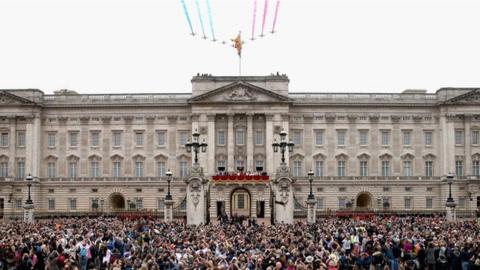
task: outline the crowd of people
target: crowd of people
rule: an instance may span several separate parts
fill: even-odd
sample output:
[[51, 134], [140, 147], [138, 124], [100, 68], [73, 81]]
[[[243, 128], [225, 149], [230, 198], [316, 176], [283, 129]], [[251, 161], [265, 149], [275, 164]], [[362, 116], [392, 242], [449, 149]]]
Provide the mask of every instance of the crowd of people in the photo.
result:
[[19, 270], [36, 269], [76, 269], [151, 270], [164, 269], [168, 270], [187, 269], [281, 269], [368, 270], [480, 270], [480, 224], [473, 219], [447, 223], [440, 217], [377, 217], [367, 220], [341, 219], [337, 218], [319, 219], [316, 224], [310, 225], [300, 222], [293, 225], [264, 225], [232, 218], [227, 222], [196, 226], [187, 226], [182, 222], [165, 223], [161, 220], [149, 219], [129, 220], [107, 217], [38, 220], [33, 224], [18, 222], [5, 222], [0, 224], [0, 270], [15, 269]]

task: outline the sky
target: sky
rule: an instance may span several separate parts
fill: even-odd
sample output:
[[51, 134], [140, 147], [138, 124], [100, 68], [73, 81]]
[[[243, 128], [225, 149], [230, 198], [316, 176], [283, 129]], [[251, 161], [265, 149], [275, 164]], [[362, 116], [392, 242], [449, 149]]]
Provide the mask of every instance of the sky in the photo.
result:
[[[267, 75], [278, 72], [290, 76], [290, 92], [400, 92], [406, 89], [425, 89], [432, 93], [442, 87], [480, 87], [480, 1], [472, 0], [280, 0], [275, 34], [259, 38], [265, 0], [257, 0], [256, 38], [253, 42], [249, 40], [252, 30], [254, 0], [210, 0], [213, 26], [217, 39], [228, 41], [241, 31], [245, 42], [242, 55], [242, 75]], [[239, 75], [238, 56], [231, 46], [211, 41], [206, 0], [198, 0], [202, 14], [207, 40], [191, 35], [180, 0], [0, 0], [0, 89], [37, 88], [48, 94], [60, 89], [70, 89], [82, 93], [146, 93], [191, 92], [191, 77], [198, 73], [208, 73], [214, 75]], [[194, 0], [185, 0], [195, 32], [202, 33]], [[276, 0], [270, 0], [266, 18], [265, 33], [271, 30]]]

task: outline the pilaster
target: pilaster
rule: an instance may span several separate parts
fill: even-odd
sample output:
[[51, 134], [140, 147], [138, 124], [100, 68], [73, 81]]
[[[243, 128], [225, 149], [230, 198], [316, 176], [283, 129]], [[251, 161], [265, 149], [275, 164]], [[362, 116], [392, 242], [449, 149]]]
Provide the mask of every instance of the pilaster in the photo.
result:
[[253, 123], [253, 113], [247, 113], [247, 161], [246, 172], [250, 171], [251, 172], [255, 171], [254, 161], [253, 159], [254, 145], [254, 141], [253, 136], [254, 138]]
[[215, 154], [215, 147], [216, 143], [215, 136], [215, 123], [216, 115], [214, 114], [207, 114], [207, 131], [208, 137], [207, 157], [208, 161], [207, 166], [207, 174], [210, 175], [214, 175], [216, 172], [215, 163], [216, 165]]
[[274, 115], [272, 114], [267, 114], [265, 115], [266, 123], [266, 154], [266, 168], [263, 169], [268, 173], [268, 174], [273, 176], [275, 172], [274, 165], [274, 156], [272, 144], [274, 135], [273, 130], [273, 121]]
[[234, 157], [234, 127], [233, 129], [234, 123], [234, 115], [235, 114], [231, 113], [227, 115], [228, 119], [228, 124], [227, 141], [228, 139], [227, 148], [227, 159], [228, 157], [227, 164], [227, 171], [232, 172], [236, 171], [235, 170]]

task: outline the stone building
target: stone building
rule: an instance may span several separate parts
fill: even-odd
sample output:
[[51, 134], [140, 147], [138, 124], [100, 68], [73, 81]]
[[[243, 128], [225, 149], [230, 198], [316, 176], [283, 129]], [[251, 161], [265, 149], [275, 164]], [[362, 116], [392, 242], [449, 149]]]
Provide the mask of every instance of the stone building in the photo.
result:
[[[294, 144], [293, 151], [284, 153], [289, 170], [285, 172], [292, 181], [291, 191], [284, 199], [289, 202], [295, 217], [301, 217], [304, 212], [309, 188], [307, 172], [314, 171], [313, 189], [317, 213], [365, 210], [383, 212], [444, 212], [449, 189], [444, 177], [449, 172], [456, 174], [452, 190], [459, 214], [470, 215], [480, 207], [480, 88], [441, 88], [434, 95], [422, 90], [406, 90], [401, 93], [311, 93], [289, 92], [287, 76], [278, 74], [269, 76], [227, 77], [199, 75], [192, 78], [192, 93], [128, 94], [80, 94], [65, 89], [49, 96], [36, 89], [14, 90], [0, 90], [0, 216], [7, 218], [21, 215], [27, 195], [26, 174], [34, 177], [32, 192], [36, 216], [65, 214], [106, 213], [143, 209], [163, 215], [167, 189], [166, 170], [173, 172], [172, 189], [174, 215], [183, 216], [188, 206], [186, 179], [190, 176], [193, 161], [192, 154], [187, 152], [185, 146], [194, 131], [200, 132], [200, 140], [208, 144], [205, 152], [200, 152], [198, 158], [205, 182], [205, 214], [214, 220], [220, 213], [236, 214], [268, 219], [274, 210], [281, 211], [282, 205], [275, 196], [282, 189], [275, 189], [281, 155], [273, 151], [272, 143], [279, 140], [279, 132], [284, 129]], [[224, 167], [226, 172], [237, 172], [237, 168], [243, 168], [242, 177], [217, 177], [219, 167]], [[264, 174], [259, 181], [243, 175], [256, 173], [257, 169]]]

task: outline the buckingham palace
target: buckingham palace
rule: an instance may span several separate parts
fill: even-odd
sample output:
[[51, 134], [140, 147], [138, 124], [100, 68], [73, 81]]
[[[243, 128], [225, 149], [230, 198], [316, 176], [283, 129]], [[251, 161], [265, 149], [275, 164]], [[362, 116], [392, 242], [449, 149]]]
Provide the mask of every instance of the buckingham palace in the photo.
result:
[[[78, 215], [93, 213], [109, 214], [144, 211], [157, 215], [188, 216], [189, 209], [200, 212], [200, 222], [215, 220], [222, 215], [241, 215], [251, 218], [270, 220], [275, 214], [277, 219], [288, 222], [292, 218], [302, 218], [310, 204], [317, 216], [344, 212], [367, 211], [378, 213], [444, 213], [447, 199], [454, 201], [458, 215], [473, 216], [480, 206], [480, 88], [442, 88], [433, 93], [409, 88], [399, 93], [290, 92], [288, 76], [279, 74], [264, 76], [217, 76], [198, 74], [191, 79], [192, 89], [183, 93], [149, 93], [111, 94], [82, 94], [72, 90], [60, 90], [50, 95], [36, 89], [0, 89], [0, 216], [6, 219], [22, 216], [29, 199], [35, 216]], [[170, 206], [172, 213], [164, 212]]]

